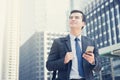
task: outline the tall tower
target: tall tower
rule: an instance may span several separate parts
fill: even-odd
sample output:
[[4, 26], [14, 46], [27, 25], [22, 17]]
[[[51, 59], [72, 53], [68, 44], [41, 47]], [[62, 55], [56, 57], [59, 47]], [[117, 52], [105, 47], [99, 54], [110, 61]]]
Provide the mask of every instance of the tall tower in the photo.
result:
[[2, 65], [2, 80], [18, 80], [18, 76], [19, 64], [19, 19], [20, 9], [19, 0], [6, 0], [6, 10], [5, 14], [6, 12], [5, 19], [5, 28], [4, 37], [3, 46]]

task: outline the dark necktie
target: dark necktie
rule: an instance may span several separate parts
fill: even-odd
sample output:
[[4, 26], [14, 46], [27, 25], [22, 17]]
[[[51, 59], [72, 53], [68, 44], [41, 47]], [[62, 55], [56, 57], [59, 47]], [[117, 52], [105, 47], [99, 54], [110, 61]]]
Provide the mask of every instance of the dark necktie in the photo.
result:
[[78, 71], [80, 76], [84, 77], [83, 69], [82, 60], [82, 53], [79, 43], [80, 40], [77, 38], [75, 38], [75, 44], [76, 52], [78, 63]]

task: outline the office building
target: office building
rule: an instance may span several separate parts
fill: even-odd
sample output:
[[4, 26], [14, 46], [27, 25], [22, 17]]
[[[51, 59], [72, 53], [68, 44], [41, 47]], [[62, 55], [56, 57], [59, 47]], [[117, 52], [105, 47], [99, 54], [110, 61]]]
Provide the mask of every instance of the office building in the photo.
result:
[[29, 38], [20, 48], [20, 70], [19, 75], [20, 73], [19, 80], [51, 80], [52, 77], [52, 73], [51, 75], [52, 72], [48, 72], [46, 68], [46, 63], [49, 52], [54, 39], [60, 37], [67, 35], [67, 33], [54, 32], [50, 32], [42, 31], [41, 32], [37, 32], [32, 35], [33, 36]]
[[[98, 44], [97, 46], [100, 48], [107, 47], [105, 46], [110, 46], [115, 44], [120, 43], [120, 27], [119, 29], [120, 21], [120, 7], [119, 0], [108, 0], [110, 1], [104, 0], [104, 3], [103, 0], [99, 0], [101, 1], [95, 3], [94, 1], [91, 6], [91, 3], [86, 9], [85, 13], [86, 12], [87, 17], [86, 21], [87, 19], [87, 26], [86, 31], [87, 29], [87, 35], [94, 39], [96, 39]], [[97, 4], [98, 3], [100, 4]]]
[[120, 72], [120, 61], [118, 57], [118, 59], [116, 58], [107, 58], [110, 56], [113, 56], [117, 54], [118, 55], [120, 55], [120, 3], [119, 5], [120, 1], [120, 0], [95, 0], [95, 1], [88, 5], [89, 6], [85, 8], [86, 20], [87, 20], [86, 31], [87, 36], [88, 36], [93, 39], [96, 40], [97, 44], [98, 49], [99, 47], [99, 52], [101, 55], [105, 55], [108, 56], [108, 57], [104, 57], [100, 58], [102, 59], [102, 67], [103, 65], [102, 69], [101, 74], [99, 78], [97, 77], [96, 76], [96, 80], [119, 80], [120, 78], [120, 74], [117, 72]]
[[11, 0], [6, 0], [5, 5], [6, 6], [5, 9], [6, 13], [5, 11], [6, 14], [5, 15], [4, 30], [5, 29], [4, 33], [3, 46], [2, 62], [2, 70], [1, 68], [2, 72], [2, 77], [1, 75], [2, 79], [0, 80], [18, 80], [19, 72], [18, 73], [19, 69], [19, 34], [20, 36], [19, 31], [19, 23], [20, 15], [19, 17], [20, 13], [20, 7], [19, 0], [15, 0], [9, 1]]

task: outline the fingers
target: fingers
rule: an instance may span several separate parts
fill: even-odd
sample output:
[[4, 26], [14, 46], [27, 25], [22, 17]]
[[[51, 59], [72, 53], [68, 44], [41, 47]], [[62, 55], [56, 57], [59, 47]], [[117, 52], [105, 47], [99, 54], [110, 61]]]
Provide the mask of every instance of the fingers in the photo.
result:
[[66, 64], [71, 60], [73, 59], [73, 53], [71, 52], [67, 52], [65, 56], [64, 63]]
[[84, 53], [83, 56], [83, 58], [87, 60], [88, 62], [92, 64], [93, 63], [95, 62], [94, 58], [94, 54], [92, 53]]
[[94, 56], [94, 54], [90, 52], [88, 52], [84, 54], [88, 54], [85, 56]]

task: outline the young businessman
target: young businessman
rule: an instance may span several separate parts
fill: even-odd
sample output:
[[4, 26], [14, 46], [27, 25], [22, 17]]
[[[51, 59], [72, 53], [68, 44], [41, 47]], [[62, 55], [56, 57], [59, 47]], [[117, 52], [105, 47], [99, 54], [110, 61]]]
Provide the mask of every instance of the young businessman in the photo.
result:
[[[95, 41], [87, 37], [81, 35], [82, 30], [85, 25], [85, 16], [82, 11], [76, 10], [72, 10], [74, 11], [71, 11], [69, 18], [70, 34], [65, 37], [59, 38], [54, 40], [53, 44], [51, 48], [50, 55], [49, 53], [48, 59], [46, 63], [46, 66], [49, 71], [58, 71], [58, 80], [94, 80], [93, 74], [93, 70], [95, 72], [99, 72], [101, 69], [101, 64], [98, 52]], [[91, 50], [92, 49], [94, 49], [86, 52], [86, 50], [89, 45]]]

